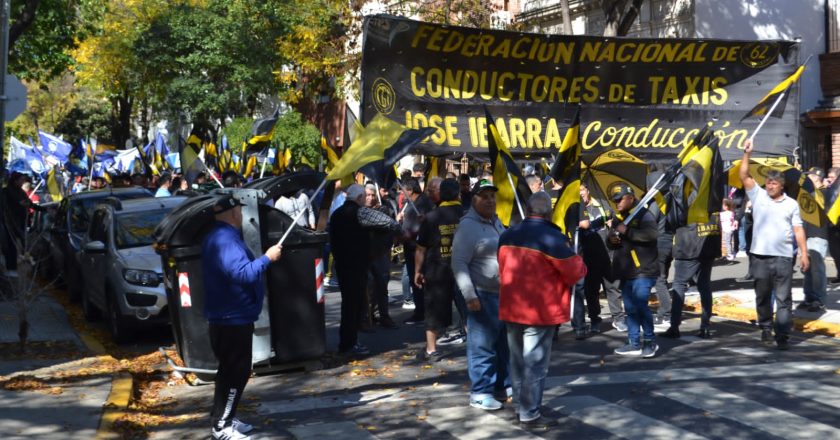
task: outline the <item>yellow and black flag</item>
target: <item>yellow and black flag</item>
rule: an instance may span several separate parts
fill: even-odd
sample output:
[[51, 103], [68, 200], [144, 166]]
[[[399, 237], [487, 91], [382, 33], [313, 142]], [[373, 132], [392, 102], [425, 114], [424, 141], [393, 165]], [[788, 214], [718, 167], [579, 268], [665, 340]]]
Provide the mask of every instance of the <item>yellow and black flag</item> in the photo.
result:
[[557, 158], [549, 171], [549, 175], [556, 183], [562, 183], [562, 187], [555, 203], [552, 220], [566, 235], [571, 237], [580, 220], [580, 186], [581, 170], [580, 113], [579, 109], [566, 133]]
[[199, 153], [201, 149], [201, 140], [193, 133], [185, 143], [182, 137], [178, 136], [181, 140], [179, 149], [181, 172], [185, 180], [191, 185], [204, 169], [203, 163], [199, 157]]
[[765, 97], [760, 100], [758, 104], [749, 111], [741, 120], [742, 121], [747, 118], [753, 116], [765, 117], [772, 107], [772, 113], [768, 115], [781, 119], [784, 112], [788, 94], [787, 92], [799, 79], [804, 70], [805, 66], [804, 64], [797, 68], [795, 72], [787, 78], [775, 86]]
[[255, 153], [262, 152], [268, 145], [270, 143], [273, 136], [275, 126], [280, 116], [280, 110], [278, 108], [271, 117], [256, 120], [251, 129], [250, 136], [243, 146], [243, 154], [248, 153]]
[[485, 106], [485, 112], [487, 129], [488, 149], [494, 186], [498, 188], [496, 196], [496, 213], [503, 225], [507, 227], [517, 224], [523, 219], [525, 202], [530, 195], [531, 191], [500, 134], [494, 119]]
[[826, 203], [826, 214], [829, 220], [832, 224], [837, 225], [840, 218], [840, 179], [837, 179], [826, 191], [825, 197]]
[[718, 148], [719, 137], [711, 136], [705, 146], [695, 153], [682, 169], [682, 173], [685, 177], [682, 195], [686, 204], [686, 224], [697, 223], [709, 223], [709, 215], [721, 210], [727, 179], [723, 169], [723, 162]]
[[437, 177], [445, 178], [446, 172], [446, 159], [441, 156], [427, 156], [426, 161], [424, 173], [424, 182], [429, 182], [432, 178]]

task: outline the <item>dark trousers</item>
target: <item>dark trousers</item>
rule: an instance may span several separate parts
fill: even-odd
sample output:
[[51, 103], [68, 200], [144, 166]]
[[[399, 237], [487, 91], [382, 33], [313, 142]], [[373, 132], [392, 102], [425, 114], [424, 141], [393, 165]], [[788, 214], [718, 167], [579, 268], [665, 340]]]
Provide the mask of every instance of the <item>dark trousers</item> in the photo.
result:
[[775, 293], [776, 312], [775, 329], [777, 339], [787, 338], [792, 326], [792, 301], [791, 288], [793, 272], [793, 257], [788, 257], [754, 255], [751, 264], [751, 273], [755, 279], [754, 283], [756, 295], [756, 306], [759, 324], [762, 329], [769, 330], [773, 325], [773, 297]]
[[834, 226], [830, 226], [828, 236], [829, 252], [831, 256], [834, 261], [837, 277], [840, 277], [840, 228]]
[[388, 291], [387, 287], [390, 276], [390, 255], [384, 255], [382, 256], [373, 258], [371, 262], [369, 271], [371, 286], [371, 321], [373, 318], [373, 305], [378, 309], [380, 318], [390, 318], [389, 313]]
[[713, 302], [710, 277], [714, 261], [714, 258], [702, 258], [700, 259], [684, 260], [678, 259], [674, 261], [675, 274], [673, 284], [674, 295], [672, 299], [670, 323], [671, 327], [679, 328], [682, 316], [682, 310], [685, 298], [685, 294], [688, 289], [690, 281], [696, 277], [697, 281], [697, 285], [700, 296], [702, 310], [701, 315], [701, 329], [705, 329], [709, 328]]
[[659, 306], [656, 314], [664, 321], [668, 320], [672, 307], [670, 294], [667, 285], [667, 280], [673, 259], [672, 255], [673, 249], [672, 245], [667, 247], [658, 247], [658, 260], [660, 272], [655, 285], [656, 294]]
[[[584, 330], [585, 328], [584, 308], [585, 308], [584, 302], [586, 301], [585, 278], [580, 278], [573, 288], [574, 301], [571, 320], [572, 327], [576, 330]], [[599, 321], [592, 321], [592, 315], [590, 312], [590, 322], [601, 322]], [[600, 303], [598, 309], [598, 314], [600, 314]], [[597, 317], [600, 321], [600, 316]]]
[[367, 281], [367, 274], [364, 265], [356, 270], [344, 267], [340, 261], [336, 264], [342, 301], [341, 308], [341, 314], [339, 334], [339, 352], [343, 352], [349, 350], [357, 343], [358, 331], [364, 312]]
[[407, 272], [409, 277], [409, 281], [415, 307], [413, 317], [420, 321], [425, 320], [425, 301], [423, 289], [416, 285], [414, 281], [415, 267], [415, 258], [416, 244], [410, 244], [406, 243], [404, 246], [405, 261]]
[[251, 373], [252, 357], [252, 337], [254, 330], [254, 324], [240, 325], [211, 325], [209, 327], [209, 334], [212, 349], [219, 363], [215, 381], [215, 387], [213, 404], [210, 416], [213, 428], [221, 429], [232, 424], [238, 404]]

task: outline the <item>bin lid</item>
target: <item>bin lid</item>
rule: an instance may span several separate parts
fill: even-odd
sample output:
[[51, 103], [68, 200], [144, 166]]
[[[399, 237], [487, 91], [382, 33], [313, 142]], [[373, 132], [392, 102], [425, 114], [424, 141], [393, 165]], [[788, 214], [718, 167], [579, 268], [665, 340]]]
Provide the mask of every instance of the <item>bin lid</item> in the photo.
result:
[[[292, 218], [285, 213], [271, 206], [263, 205], [259, 205], [259, 213], [261, 230], [262, 242], [272, 244], [277, 242], [285, 233], [287, 229], [292, 223]], [[327, 243], [329, 239], [329, 234], [325, 231], [316, 231], [296, 225], [292, 230], [283, 245], [285, 247], [305, 246], [309, 245], [316, 246], [321, 246]]]
[[247, 188], [264, 190], [267, 199], [276, 200], [283, 195], [287, 197], [295, 195], [301, 189], [311, 190], [317, 188], [326, 176], [325, 174], [309, 170], [306, 170], [277, 176], [268, 177], [252, 181], [244, 186]]
[[205, 231], [214, 222], [213, 206], [221, 195], [209, 194], [189, 198], [181, 205], [169, 213], [156, 228], [153, 234], [155, 250], [159, 253], [165, 253], [167, 249], [183, 246], [189, 246], [197, 244]]

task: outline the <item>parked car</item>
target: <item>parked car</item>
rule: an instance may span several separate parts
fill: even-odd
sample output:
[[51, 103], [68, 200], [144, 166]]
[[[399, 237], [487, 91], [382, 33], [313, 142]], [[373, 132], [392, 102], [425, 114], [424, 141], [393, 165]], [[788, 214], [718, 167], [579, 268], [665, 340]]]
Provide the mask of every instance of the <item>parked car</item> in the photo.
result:
[[76, 193], [62, 200], [59, 205], [53, 220], [53, 224], [49, 234], [51, 262], [51, 273], [60, 274], [67, 288], [70, 299], [76, 301], [80, 299], [81, 289], [81, 281], [79, 275], [79, 265], [76, 257], [81, 249], [81, 244], [83, 237], [87, 231], [95, 205], [108, 197], [113, 197], [121, 200], [148, 197], [153, 195], [148, 189], [137, 187], [128, 188], [114, 188]]
[[83, 311], [86, 319], [95, 320], [103, 311], [107, 318], [109, 328], [115, 340], [122, 343], [129, 335], [132, 329], [145, 325], [169, 324], [169, 317], [160, 256], [152, 249], [152, 233], [164, 217], [173, 209], [184, 201], [187, 197], [147, 198], [127, 200], [121, 200], [112, 197], [102, 200], [93, 213], [88, 231], [79, 256], [83, 286], [81, 297]]

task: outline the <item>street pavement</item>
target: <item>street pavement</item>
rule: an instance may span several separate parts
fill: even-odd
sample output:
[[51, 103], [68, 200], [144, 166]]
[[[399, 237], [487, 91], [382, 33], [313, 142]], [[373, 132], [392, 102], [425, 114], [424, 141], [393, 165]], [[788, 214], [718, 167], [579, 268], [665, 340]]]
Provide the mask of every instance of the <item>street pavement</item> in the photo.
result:
[[[516, 415], [509, 403], [499, 412], [487, 412], [469, 407], [464, 345], [444, 346], [445, 359], [432, 365], [415, 359], [422, 347], [422, 326], [409, 326], [360, 334], [360, 340], [371, 348], [372, 354], [356, 360], [344, 360], [328, 355], [325, 370], [258, 375], [250, 380], [239, 416], [257, 427], [253, 439], [400, 439], [411, 438], [460, 439], [620, 438], [637, 439], [721, 439], [742, 438], [759, 439], [840, 438], [840, 396], [840, 340], [814, 333], [795, 332], [789, 352], [761, 344], [756, 325], [719, 316], [713, 319], [713, 339], [705, 340], [692, 336], [700, 324], [696, 315], [689, 313], [680, 340], [659, 339], [661, 349], [654, 359], [622, 358], [611, 351], [625, 343], [625, 335], [604, 325], [604, 333], [578, 342], [568, 326], [562, 326], [553, 348], [543, 404], [543, 416], [559, 423], [547, 430], [524, 429], [515, 423]], [[717, 267], [714, 272], [716, 291], [717, 302], [747, 309], [749, 285], [730, 280], [745, 274], [745, 260]], [[212, 386], [184, 386], [167, 390], [178, 402], [173, 414], [207, 413], [212, 396]], [[161, 427], [151, 432], [151, 438], [205, 438], [209, 431], [206, 418], [191, 424]], [[328, 348], [335, 349], [341, 294], [331, 291], [327, 296]], [[822, 316], [834, 319], [840, 306], [840, 291], [831, 290], [830, 312]], [[395, 305], [390, 311], [399, 323], [411, 313]], [[399, 297], [399, 284], [391, 281], [391, 296]], [[801, 274], [795, 283], [801, 296]], [[746, 302], [734, 303], [725, 296]]]

